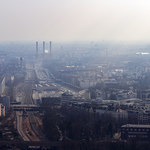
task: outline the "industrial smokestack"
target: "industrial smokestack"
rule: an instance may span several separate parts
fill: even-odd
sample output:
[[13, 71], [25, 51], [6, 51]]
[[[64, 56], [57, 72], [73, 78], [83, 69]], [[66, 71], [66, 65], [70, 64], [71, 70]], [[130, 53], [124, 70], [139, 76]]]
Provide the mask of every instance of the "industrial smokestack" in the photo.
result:
[[36, 55], [38, 55], [38, 41], [36, 41]]
[[43, 41], [43, 55], [45, 52], [45, 41]]
[[52, 42], [50, 41], [49, 45], [50, 43], [49, 48], [49, 52], [51, 55], [51, 50]]

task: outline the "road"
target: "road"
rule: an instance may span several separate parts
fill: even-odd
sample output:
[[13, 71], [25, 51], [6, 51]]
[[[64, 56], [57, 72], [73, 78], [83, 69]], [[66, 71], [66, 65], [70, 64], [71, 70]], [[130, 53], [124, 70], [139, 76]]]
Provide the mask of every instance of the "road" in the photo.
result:
[[[20, 92], [21, 94], [16, 93], [17, 97], [19, 94], [19, 102], [20, 100], [22, 105], [23, 104], [29, 105], [34, 104], [33, 100], [32, 99], [32, 91], [35, 86], [35, 82], [38, 80], [40, 86], [42, 83], [46, 85], [47, 86], [52, 86], [57, 87], [59, 91], [64, 92], [69, 91], [75, 95], [75, 94], [79, 94], [78, 93], [68, 88], [58, 84], [54, 80], [46, 69], [39, 66], [37, 67], [30, 64], [27, 64], [26, 67], [25, 83], [21, 83], [21, 89], [19, 85], [18, 88], [20, 88], [15, 90]], [[17, 128], [18, 132], [24, 141], [46, 141], [46, 138], [42, 132], [42, 131], [39, 124], [38, 123], [36, 117], [38, 117], [35, 113], [31, 112], [16, 112], [17, 120]], [[25, 115], [23, 114], [25, 113]]]
[[[16, 112], [17, 128], [18, 132], [24, 141], [41, 141], [46, 139], [44, 135], [40, 129], [40, 128], [35, 118], [34, 113], [30, 112], [25, 112], [26, 115], [24, 115], [24, 112], [18, 111]], [[15, 90], [20, 92], [19, 93], [21, 93], [21, 97], [20, 94], [19, 95], [19, 99], [21, 102], [21, 104], [31, 105], [35, 103], [33, 102], [32, 97], [32, 90], [34, 85], [35, 79], [36, 78], [35, 75], [34, 70], [32, 66], [28, 64], [27, 66], [26, 64], [26, 71], [25, 82], [20, 84], [22, 85], [22, 88], [20, 88], [20, 86], [17, 87], [21, 89], [19, 89]], [[16, 97], [18, 97], [18, 94], [16, 94]], [[29, 135], [30, 134], [32, 135]]]

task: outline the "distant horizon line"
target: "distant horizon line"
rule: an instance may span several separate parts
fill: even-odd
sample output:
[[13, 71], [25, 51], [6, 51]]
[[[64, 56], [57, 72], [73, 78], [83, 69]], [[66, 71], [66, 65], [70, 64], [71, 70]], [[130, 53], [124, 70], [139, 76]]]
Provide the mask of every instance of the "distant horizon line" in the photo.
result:
[[150, 44], [150, 41], [124, 41], [122, 40], [118, 41], [108, 40], [67, 40], [69, 41], [65, 40], [64, 41], [62, 40], [63, 41], [57, 40], [0, 40], [0, 43], [29, 43], [33, 42], [32, 43], [37, 41], [40, 42], [46, 41], [47, 42], [52, 41], [50, 42], [57, 43], [104, 43], [117, 44], [121, 44], [119, 43], [124, 44]]

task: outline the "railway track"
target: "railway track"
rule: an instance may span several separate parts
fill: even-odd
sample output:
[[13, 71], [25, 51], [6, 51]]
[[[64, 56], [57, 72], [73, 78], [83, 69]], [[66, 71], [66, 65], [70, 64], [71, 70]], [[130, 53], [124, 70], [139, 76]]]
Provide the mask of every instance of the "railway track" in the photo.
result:
[[17, 130], [20, 135], [24, 141], [30, 141], [30, 140], [26, 134], [24, 133], [22, 125], [22, 114], [20, 112], [16, 112], [17, 122]]
[[40, 140], [41, 141], [46, 141], [46, 139], [39, 126], [39, 124], [35, 117], [36, 116], [32, 113], [30, 113], [29, 118], [30, 125], [32, 130], [37, 136]]

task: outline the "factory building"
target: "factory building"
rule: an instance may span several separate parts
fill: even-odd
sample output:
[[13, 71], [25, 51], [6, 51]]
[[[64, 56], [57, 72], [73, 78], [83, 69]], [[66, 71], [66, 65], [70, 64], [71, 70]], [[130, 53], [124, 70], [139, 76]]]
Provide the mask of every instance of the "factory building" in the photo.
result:
[[127, 125], [123, 125], [121, 128], [121, 139], [124, 140], [140, 140], [140, 141], [142, 140], [146, 141], [150, 141], [150, 125], [133, 124], [132, 124], [125, 124]]
[[72, 100], [73, 96], [71, 93], [67, 92], [66, 92], [62, 94], [61, 99], [63, 101], [68, 101]]
[[59, 97], [46, 97], [42, 98], [42, 103], [41, 104], [42, 108], [48, 108], [52, 106], [53, 107], [58, 107], [61, 103], [61, 98]]
[[4, 105], [0, 103], [0, 117], [4, 117], [5, 115], [5, 106]]
[[4, 106], [5, 106], [6, 111], [8, 111], [10, 107], [10, 98], [7, 96], [1, 96], [0, 99], [0, 103]]

